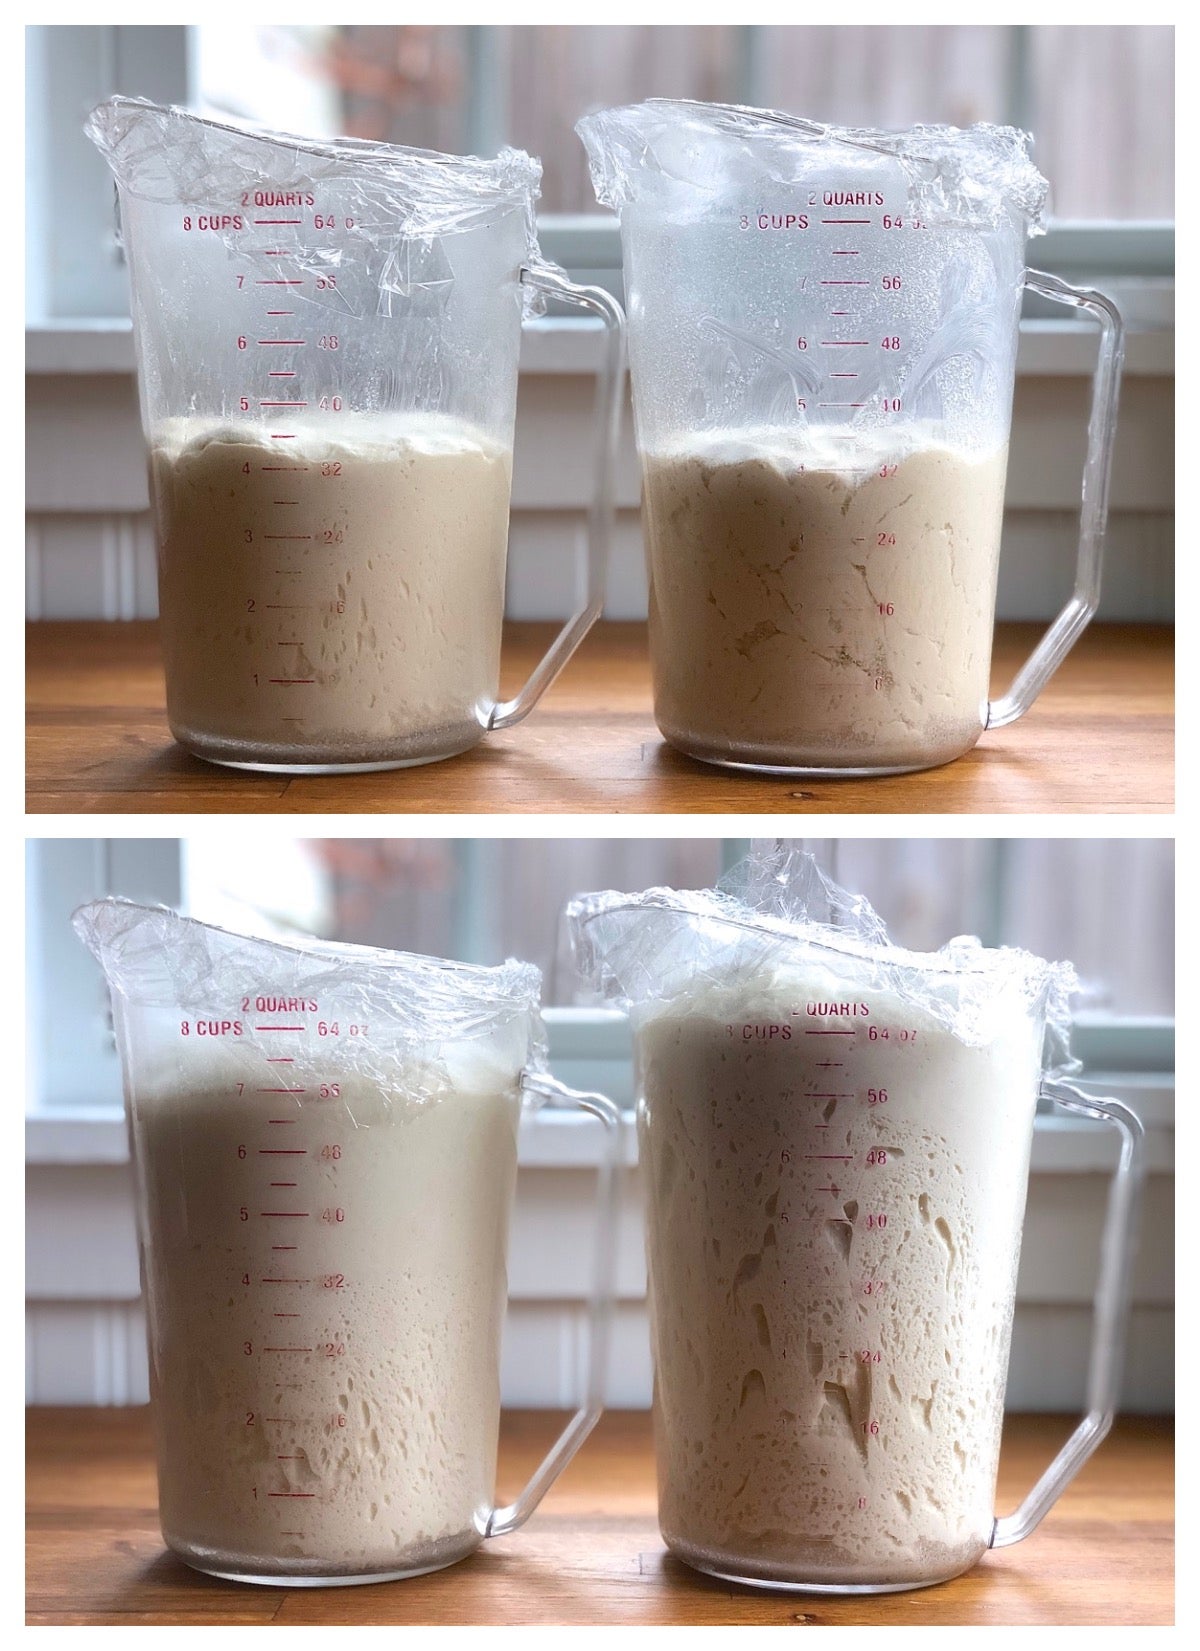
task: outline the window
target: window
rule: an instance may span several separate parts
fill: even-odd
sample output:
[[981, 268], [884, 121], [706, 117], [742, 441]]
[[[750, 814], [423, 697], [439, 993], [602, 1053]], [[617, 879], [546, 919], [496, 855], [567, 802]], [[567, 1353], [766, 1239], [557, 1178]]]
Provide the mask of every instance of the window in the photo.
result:
[[26, 169], [28, 314], [32, 322], [125, 314], [125, 276], [114, 234], [111, 179], [80, 128], [86, 109], [116, 91], [322, 135], [342, 132], [442, 150], [493, 153], [505, 142], [524, 147], [543, 159], [543, 246], [549, 255], [590, 277], [620, 270], [613, 220], [597, 208], [573, 122], [588, 109], [657, 95], [773, 106], [822, 120], [882, 125], [989, 120], [1014, 123], [1034, 132], [1036, 159], [1051, 183], [1055, 219], [1094, 221], [1105, 229], [1105, 244], [1052, 237], [1038, 248], [1042, 266], [1171, 275], [1173, 247], [1145, 226], [1174, 216], [1173, 28], [1161, 25], [679, 26], [619, 25], [499, 26], [265, 25], [210, 23], [193, 26], [33, 25], [27, 31]]
[[491, 966], [513, 956], [534, 963], [542, 970], [546, 1005], [568, 1005], [581, 1000], [562, 919], [565, 902], [578, 891], [611, 887], [632, 891], [659, 884], [683, 887], [710, 886], [730, 862], [730, 851], [719, 840], [625, 839], [465, 840], [443, 839], [280, 839], [274, 834], [258, 846], [243, 844], [235, 857], [213, 838], [190, 839], [183, 844], [184, 907], [191, 915], [253, 933], [306, 929], [327, 938], [451, 957]]
[[[544, 1002], [555, 1007], [590, 1001], [574, 972], [560, 913], [571, 896], [584, 890], [709, 887], [740, 855], [743, 843], [705, 839], [286, 839], [242, 845], [236, 856], [209, 837], [183, 843], [183, 905], [195, 917], [252, 932], [307, 930], [325, 937], [495, 964], [512, 955], [536, 963], [544, 974]], [[897, 944], [932, 951], [958, 932], [976, 933], [989, 945], [1019, 945], [1046, 957], [1074, 960], [1084, 984], [1080, 1007], [1121, 1015], [1171, 1015], [1173, 1007], [1173, 853], [1164, 840], [1076, 840], [806, 839], [828, 875], [868, 897], [884, 917]]]
[[[37, 1113], [117, 1106], [120, 1086], [104, 980], [70, 929], [70, 912], [82, 901], [108, 892], [170, 904], [219, 925], [257, 933], [314, 932], [330, 938], [491, 964], [517, 956], [543, 969], [545, 1001], [567, 1059], [606, 1061], [628, 1096], [627, 1035], [593, 1019], [594, 996], [575, 974], [562, 919], [563, 904], [574, 893], [609, 887], [635, 891], [654, 885], [707, 887], [746, 852], [746, 841], [707, 839], [291, 839], [245, 833], [233, 845], [225, 838], [40, 841], [31, 845], [29, 922], [30, 1110]], [[1085, 840], [802, 839], [828, 873], [872, 901], [900, 945], [931, 950], [958, 933], [975, 933], [990, 945], [1011, 944], [1075, 963], [1085, 986], [1074, 1006], [1088, 1028], [1104, 1030], [1105, 1066], [1169, 1068], [1169, 1024], [1173, 1011], [1173, 843], [1169, 840]], [[571, 1082], [587, 1076], [573, 1067]]]
[[596, 213], [582, 148], [573, 138], [573, 123], [585, 110], [657, 96], [763, 105], [827, 122], [894, 127], [923, 122], [1016, 124], [1034, 132], [1039, 165], [1054, 184], [1053, 208], [1057, 218], [1141, 219], [1173, 216], [1173, 30], [1165, 26], [843, 26], [241, 26], [196, 25], [193, 99], [201, 108], [298, 130], [337, 132], [425, 147], [489, 152], [508, 141], [544, 159], [543, 210], [548, 213]]

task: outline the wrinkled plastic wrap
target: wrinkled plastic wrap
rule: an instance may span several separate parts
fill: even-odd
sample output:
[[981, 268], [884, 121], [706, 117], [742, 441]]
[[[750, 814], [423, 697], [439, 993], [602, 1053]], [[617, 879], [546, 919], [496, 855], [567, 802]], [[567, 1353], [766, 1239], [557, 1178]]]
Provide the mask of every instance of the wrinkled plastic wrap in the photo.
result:
[[[522, 215], [528, 263], [539, 268], [553, 268], [542, 260], [536, 237], [535, 204], [539, 193], [541, 163], [523, 151], [506, 147], [493, 159], [456, 155], [352, 138], [314, 139], [257, 126], [204, 119], [185, 109], [117, 95], [95, 107], [84, 128], [107, 161], [123, 191], [130, 197], [168, 205], [201, 207], [217, 202], [252, 210], [312, 206], [313, 201], [285, 197], [331, 191], [340, 215], [353, 217], [356, 234], [352, 256], [361, 261], [365, 244], [385, 251], [379, 274], [381, 301], [389, 291], [404, 294], [428, 280], [446, 280], [450, 269], [429, 270], [414, 245], [493, 225], [517, 211]], [[215, 230], [233, 250], [241, 226]], [[341, 249], [335, 247], [334, 267], [342, 263]]]
[[991, 1043], [1018, 1013], [1045, 1019], [1047, 1073], [1078, 1069], [1069, 1052], [1069, 997], [1079, 984], [1071, 963], [1051, 963], [1015, 947], [987, 948], [976, 937], [959, 935], [931, 954], [910, 951], [892, 944], [883, 921], [864, 897], [848, 892], [823, 874], [808, 852], [782, 847], [750, 855], [713, 889], [694, 891], [654, 888], [635, 895], [608, 891], [579, 896], [568, 905], [567, 916], [579, 973], [609, 999], [629, 1010], [636, 1025], [661, 1013], [697, 1013], [724, 1020], [755, 999], [783, 1004], [802, 992], [835, 1002], [881, 993], [931, 1019], [970, 1047]]
[[702, 181], [715, 198], [749, 180], [761, 181], [764, 164], [777, 183], [790, 186], [819, 170], [849, 178], [857, 168], [885, 157], [897, 160], [908, 182], [910, 209], [928, 223], [994, 227], [1011, 215], [1024, 220], [1028, 234], [1039, 233], [1049, 187], [1029, 157], [1030, 135], [1013, 128], [981, 123], [962, 129], [944, 125], [920, 125], [899, 133], [818, 123], [775, 111], [681, 100], [653, 99], [641, 104], [611, 109], [584, 117], [575, 127], [587, 148], [598, 201], [619, 211], [635, 191], [634, 178], [655, 171], [665, 180]]
[[345, 139], [317, 140], [201, 118], [185, 110], [118, 96], [96, 107], [84, 128], [109, 164], [118, 185], [120, 234], [126, 248], [143, 423], [152, 447], [169, 420], [192, 419], [200, 436], [217, 420], [304, 440], [319, 432], [354, 446], [362, 420], [396, 413], [443, 416], [470, 427], [472, 435], [511, 450], [522, 318], [539, 307], [524, 270], [552, 271], [538, 252], [534, 220], [541, 164], [515, 149], [490, 160]]
[[80, 907], [72, 918], [76, 932], [103, 966], [115, 1003], [127, 1093], [203, 1087], [217, 1075], [241, 1071], [279, 1075], [278, 1058], [287, 1057], [286, 1078], [294, 1084], [306, 1071], [343, 1086], [340, 1098], [353, 1111], [347, 1078], [372, 1090], [371, 1108], [423, 1103], [451, 1092], [512, 1091], [526, 1069], [546, 1070], [546, 1033], [539, 1009], [541, 973], [534, 965], [513, 961], [491, 968], [369, 947], [305, 938], [284, 942], [243, 935], [180, 916], [170, 909], [105, 898]]
[[652, 550], [670, 557], [670, 513], [654, 508], [654, 476], [677, 477], [687, 497], [695, 496], [685, 465], [713, 460], [723, 469], [762, 454], [769, 466], [767, 486], [796, 469], [833, 474], [841, 466], [864, 478], [935, 447], [1002, 465], [1009, 429], [1027, 236], [1040, 225], [1047, 187], [1029, 158], [1027, 136], [1010, 128], [925, 126], [894, 133], [828, 126], [771, 111], [685, 101], [652, 100], [590, 114], [576, 128], [588, 152], [597, 199], [619, 211], [630, 316], [630, 355], [639, 445], [647, 471]]

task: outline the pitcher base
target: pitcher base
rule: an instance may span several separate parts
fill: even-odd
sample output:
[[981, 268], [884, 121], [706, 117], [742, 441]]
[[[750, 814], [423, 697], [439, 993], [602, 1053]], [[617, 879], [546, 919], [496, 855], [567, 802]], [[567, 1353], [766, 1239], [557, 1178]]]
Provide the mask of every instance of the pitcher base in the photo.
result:
[[917, 1580], [874, 1583], [839, 1583], [756, 1577], [721, 1568], [671, 1548], [672, 1553], [695, 1570], [723, 1581], [764, 1591], [844, 1596], [886, 1594], [917, 1590], [941, 1584], [963, 1574], [971, 1565], [957, 1567], [943, 1574]]
[[821, 767], [810, 765], [797, 766], [725, 759], [691, 752], [684, 752], [691, 758], [709, 765], [744, 773], [766, 776], [818, 779], [831, 779], [878, 778], [926, 771], [931, 768], [941, 766], [955, 758], [942, 758], [934, 762], [899, 766]]
[[239, 770], [287, 776], [305, 776], [381, 772], [431, 764], [457, 756], [477, 744], [486, 730], [473, 721], [396, 741], [390, 751], [384, 741], [375, 742], [375, 749], [346, 741], [340, 752], [334, 744], [313, 744], [309, 751], [223, 737], [214, 737], [185, 729], [171, 729], [176, 741], [192, 755], [214, 765]]
[[407, 1564], [367, 1572], [323, 1573], [319, 1565], [295, 1560], [296, 1572], [257, 1570], [251, 1559], [244, 1568], [227, 1556], [214, 1554], [210, 1560], [201, 1553], [172, 1550], [192, 1569], [224, 1580], [269, 1587], [306, 1588], [356, 1586], [407, 1579], [446, 1569], [464, 1559], [479, 1546], [480, 1536], [472, 1531], [465, 1542], [461, 1537], [416, 1556]]
[[808, 761], [777, 761], [768, 756], [761, 758], [725, 754], [684, 741], [664, 732], [664, 737], [673, 748], [693, 760], [737, 772], [768, 777], [828, 780], [886, 777], [927, 771], [955, 761], [973, 747], [973, 743], [916, 761], [845, 764], [837, 764]]

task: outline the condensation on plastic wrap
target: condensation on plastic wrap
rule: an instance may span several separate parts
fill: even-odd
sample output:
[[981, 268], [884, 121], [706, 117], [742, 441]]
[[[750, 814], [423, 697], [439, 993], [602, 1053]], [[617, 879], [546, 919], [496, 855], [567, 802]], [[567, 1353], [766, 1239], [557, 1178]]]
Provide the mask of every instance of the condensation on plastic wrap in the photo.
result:
[[728, 191], [731, 206], [748, 180], [760, 185], [765, 171], [783, 186], [797, 186], [819, 168], [833, 175], [854, 170], [856, 162], [877, 163], [880, 157], [893, 158], [903, 171], [909, 189], [909, 209], [930, 224], [949, 223], [991, 229], [1012, 215], [1023, 220], [1027, 234], [1040, 234], [1049, 185], [1030, 159], [1031, 135], [1013, 128], [980, 122], [964, 129], [931, 123], [896, 132], [824, 124], [776, 111], [684, 100], [652, 99], [641, 104], [610, 109], [584, 117], [575, 127], [588, 151], [593, 186], [600, 203], [619, 210], [643, 184], [646, 172], [658, 172], [668, 189], [670, 180], [703, 184], [709, 196], [707, 210], [712, 211]]
[[[380, 314], [387, 314], [390, 300], [441, 287], [455, 279], [453, 260], [442, 243], [450, 236], [490, 227], [518, 210], [523, 216], [528, 267], [562, 273], [542, 257], [537, 241], [535, 209], [540, 190], [541, 162], [523, 151], [505, 146], [493, 160], [350, 138], [315, 139], [245, 123], [220, 122], [142, 99], [116, 96], [96, 106], [83, 128], [104, 156], [126, 196], [171, 206], [241, 203], [250, 206], [264, 188], [267, 163], [271, 193], [332, 191], [342, 218], [353, 217], [355, 235], [350, 247], [333, 241], [313, 254], [313, 271], [324, 273], [369, 260], [377, 289]], [[240, 226], [222, 229], [219, 218], [212, 231], [231, 251], [239, 250]], [[524, 291], [525, 314], [542, 313], [545, 299], [528, 287]]]
[[[370, 1087], [374, 1106], [422, 1105], [454, 1092], [489, 1093], [515, 1091], [524, 1071], [547, 1071], [547, 1038], [539, 1007], [542, 974], [536, 966], [512, 960], [492, 968], [306, 937], [280, 941], [234, 933], [158, 907], [105, 898], [82, 906], [73, 914], [74, 929], [103, 967], [114, 1000], [127, 1094], [204, 1088], [218, 1066], [227, 1081], [236, 1071], [273, 1072], [277, 1084], [279, 1067], [267, 1063], [282, 1050], [265, 1042], [255, 1020], [303, 1022], [285, 1048], [295, 1062], [287, 1071], [292, 1084], [301, 1075], [338, 1083], [352, 1118], [351, 1079]], [[182, 1039], [177, 1035], [183, 1019], [210, 1024], [239, 1021], [240, 1033]], [[544, 1097], [526, 1090], [526, 1105], [538, 1107]]]
[[864, 897], [845, 890], [822, 873], [811, 853], [782, 846], [750, 854], [713, 889], [697, 891], [656, 888], [635, 894], [607, 891], [578, 896], [566, 909], [579, 973], [608, 998], [629, 1010], [636, 1024], [668, 1009], [716, 1015], [748, 996], [785, 1002], [797, 990], [818, 991], [836, 1000], [883, 993], [935, 1022], [969, 1046], [984, 1046], [1001, 1034], [1016, 1012], [1044, 1018], [1047, 1036], [1046, 1071], [1052, 1076], [1079, 1068], [1069, 1050], [1069, 997], [1079, 984], [1071, 963], [1051, 963], [1016, 947], [987, 948], [976, 936], [956, 936], [934, 953], [913, 952], [892, 944], [882, 919]]

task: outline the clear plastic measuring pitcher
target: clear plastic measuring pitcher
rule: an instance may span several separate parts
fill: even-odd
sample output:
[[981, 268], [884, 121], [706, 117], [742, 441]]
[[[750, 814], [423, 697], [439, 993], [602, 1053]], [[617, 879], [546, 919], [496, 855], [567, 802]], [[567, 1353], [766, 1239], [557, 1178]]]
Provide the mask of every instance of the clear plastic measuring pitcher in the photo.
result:
[[[783, 772], [865, 775], [919, 769], [947, 762], [1026, 711], [1096, 610], [1122, 344], [1121, 318], [1109, 299], [1024, 267], [1025, 237], [1037, 230], [1046, 190], [1020, 133], [1002, 127], [922, 127], [900, 134], [834, 128], [767, 111], [660, 100], [590, 115], [579, 123], [599, 201], [620, 211], [648, 565], [656, 721], [677, 749], [711, 762]], [[1023, 287], [1091, 313], [1102, 328], [1088, 443], [1075, 593], [1002, 699], [988, 702], [989, 671], [1020, 303]]]
[[[600, 614], [612, 513], [611, 477], [623, 373], [623, 314], [605, 292], [573, 285], [540, 258], [533, 221], [541, 164], [516, 150], [490, 161], [343, 139], [326, 142], [232, 127], [138, 100], [116, 97], [95, 109], [86, 128], [116, 175], [130, 276], [138, 373], [159, 544], [159, 597], [171, 731], [193, 754], [234, 766], [302, 773], [391, 768], [449, 757], [526, 715]], [[515, 699], [497, 702], [519, 345], [523, 311], [547, 294], [592, 311], [606, 322], [608, 344], [598, 391], [594, 484], [585, 599]]]
[[[520, 962], [488, 969], [362, 947], [276, 943], [229, 933], [158, 910], [106, 899], [80, 908], [74, 926], [104, 967], [112, 991], [135, 1170], [163, 1538], [192, 1567], [242, 1581], [312, 1585], [379, 1581], [440, 1569], [524, 1522], [601, 1413], [609, 1310], [618, 1111], [604, 1097], [567, 1090], [545, 1072], [538, 969]], [[500, 1402], [499, 1361], [519, 1117], [553, 1096], [598, 1116], [610, 1134], [601, 1189], [587, 1394], [577, 1414], [513, 1504], [493, 1507]]]
[[[571, 920], [584, 972], [629, 1006], [633, 1018], [655, 1369], [654, 1411], [662, 1536], [677, 1556], [702, 1570], [744, 1583], [842, 1593], [895, 1591], [943, 1581], [972, 1567], [985, 1551], [1026, 1537], [1111, 1426], [1127, 1308], [1131, 1229], [1140, 1174], [1142, 1125], [1121, 1103], [1092, 1097], [1043, 1068], [1043, 1039], [1064, 1033], [1072, 970], [1011, 949], [989, 950], [964, 937], [929, 955], [894, 949], [870, 906], [821, 881], [810, 864], [781, 858], [753, 864], [741, 898], [720, 892], [591, 895], [572, 904]], [[996, 1519], [993, 1504], [1034, 1114], [1039, 1095], [1072, 1112], [1114, 1123], [1123, 1139], [1103, 1243], [1086, 1417], [1015, 1514]]]

